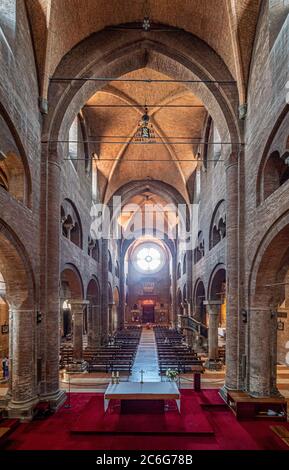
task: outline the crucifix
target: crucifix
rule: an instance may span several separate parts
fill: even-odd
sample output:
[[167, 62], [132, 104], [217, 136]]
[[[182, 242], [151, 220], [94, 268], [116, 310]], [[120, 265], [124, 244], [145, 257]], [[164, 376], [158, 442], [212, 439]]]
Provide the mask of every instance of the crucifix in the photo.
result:
[[141, 376], [141, 380], [140, 383], [144, 383], [143, 380], [143, 376], [144, 372], [142, 369], [140, 372]]

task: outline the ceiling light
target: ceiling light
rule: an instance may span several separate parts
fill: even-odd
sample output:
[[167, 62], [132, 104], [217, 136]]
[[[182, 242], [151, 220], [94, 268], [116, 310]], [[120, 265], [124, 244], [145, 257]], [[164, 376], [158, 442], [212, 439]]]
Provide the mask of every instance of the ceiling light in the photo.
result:
[[146, 106], [145, 108], [145, 113], [142, 117], [140, 122], [139, 123], [137, 131], [135, 135], [135, 141], [144, 142], [151, 142], [155, 141], [155, 135], [152, 124], [150, 122], [150, 118], [148, 114], [148, 110]]

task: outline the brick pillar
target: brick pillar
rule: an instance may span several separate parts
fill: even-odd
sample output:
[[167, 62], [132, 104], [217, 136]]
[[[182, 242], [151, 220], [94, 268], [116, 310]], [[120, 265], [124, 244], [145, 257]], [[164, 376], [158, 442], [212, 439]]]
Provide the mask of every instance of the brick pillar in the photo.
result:
[[120, 258], [120, 276], [119, 285], [120, 295], [118, 311], [118, 329], [120, 330], [124, 328], [125, 320], [125, 282], [124, 263], [124, 259], [122, 255]]
[[238, 298], [238, 200], [238, 159], [237, 154], [232, 154], [226, 167], [227, 221], [226, 226], [227, 250], [226, 255], [227, 281], [227, 303], [226, 326], [226, 370], [225, 389], [234, 390], [238, 390]]
[[61, 166], [57, 161], [56, 150], [54, 154], [49, 154], [43, 149], [44, 154], [43, 157], [42, 177], [43, 181], [42, 200], [42, 218], [45, 222], [42, 229], [42, 240], [43, 244], [42, 253], [42, 265], [41, 286], [42, 292], [41, 307], [43, 314], [42, 318], [41, 331], [43, 342], [42, 360], [43, 378], [41, 393], [41, 399], [50, 401], [51, 405], [56, 408], [62, 404], [65, 400], [65, 393], [59, 389], [59, 372], [60, 326], [60, 301], [59, 297], [60, 275], [60, 234], [61, 172]]
[[186, 264], [187, 264], [186, 268], [186, 272], [187, 282], [186, 281], [187, 289], [187, 313], [190, 317], [192, 314], [192, 307], [193, 303], [192, 298], [192, 283], [193, 285], [192, 278], [192, 262], [193, 258], [192, 253], [193, 255], [192, 249], [188, 250], [187, 251]]
[[108, 332], [108, 240], [102, 238], [102, 256], [101, 260], [102, 264], [101, 295], [101, 343], [104, 344], [107, 342]]
[[219, 315], [219, 310], [221, 303], [220, 301], [215, 301], [212, 300], [208, 301], [204, 301], [204, 303], [207, 307], [208, 317], [209, 321], [208, 332], [208, 360], [212, 362], [218, 360], [218, 337]]
[[9, 369], [9, 387], [11, 400], [8, 407], [10, 416], [30, 416], [32, 411], [33, 404], [38, 402], [36, 381], [37, 377], [36, 369], [35, 332], [36, 315], [34, 310], [24, 310], [12, 307], [9, 312], [10, 320], [10, 346]]
[[177, 326], [178, 319], [177, 314], [177, 301], [176, 297], [177, 289], [177, 258], [175, 252], [172, 258], [172, 287], [172, 291], [171, 289], [172, 295], [172, 303], [170, 311], [170, 315], [169, 320], [171, 325], [176, 328]]
[[277, 343], [276, 345], [277, 331], [277, 315], [269, 309], [255, 308], [251, 308], [249, 313], [250, 331], [250, 350], [249, 373], [249, 394], [256, 397], [262, 397], [271, 396], [279, 394], [276, 383]]
[[90, 303], [81, 299], [77, 300], [72, 299], [74, 300], [70, 300], [71, 311], [73, 318], [73, 357], [74, 361], [81, 362], [83, 361], [83, 316], [84, 308]]
[[101, 334], [100, 313], [100, 306], [98, 305], [91, 305], [91, 303], [88, 307], [88, 347], [91, 348], [95, 347], [100, 345], [101, 341]]

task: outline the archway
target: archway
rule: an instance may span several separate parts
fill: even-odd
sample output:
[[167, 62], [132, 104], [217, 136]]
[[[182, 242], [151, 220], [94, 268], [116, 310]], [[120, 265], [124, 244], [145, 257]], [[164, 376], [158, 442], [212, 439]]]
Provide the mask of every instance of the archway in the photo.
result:
[[226, 270], [224, 265], [220, 264], [221, 265], [216, 266], [211, 275], [209, 283], [209, 300], [216, 301], [220, 302], [219, 309], [219, 327], [223, 329], [225, 335], [226, 319]]
[[194, 293], [194, 312], [193, 317], [203, 325], [207, 326], [207, 320], [206, 309], [204, 303], [204, 302], [206, 298], [205, 287], [203, 281], [199, 279], [196, 283]]
[[31, 176], [29, 166], [26, 155], [17, 133], [6, 111], [5, 111], [0, 102], [0, 139], [1, 143], [0, 156], [0, 190], [3, 189], [12, 195], [16, 199], [29, 207], [31, 206]]
[[85, 305], [83, 292], [84, 292], [81, 276], [77, 268], [72, 264], [66, 264], [61, 274], [61, 304], [60, 327], [62, 343], [64, 343], [61, 350], [63, 354], [68, 347], [72, 348], [72, 356], [68, 360], [68, 364], [73, 359], [74, 362], [82, 363], [83, 346], [84, 320], [84, 315]]
[[1, 325], [1, 356], [5, 355], [8, 359], [9, 393], [9, 408], [15, 410], [16, 416], [19, 409], [29, 416], [33, 406], [37, 401], [37, 387], [40, 383], [45, 372], [45, 368], [42, 360], [36, 374], [35, 343], [36, 333], [35, 288], [34, 277], [29, 258], [21, 242], [10, 228], [0, 220], [0, 305]]
[[249, 301], [248, 326], [248, 345], [249, 367], [247, 371], [247, 387], [252, 396], [269, 396], [278, 393], [276, 385], [278, 336], [279, 336], [279, 357], [288, 347], [287, 342], [281, 348], [282, 335], [278, 331], [278, 327], [287, 328], [286, 318], [278, 318], [278, 311], [286, 310], [286, 302], [287, 292], [286, 283], [289, 267], [289, 248], [288, 244], [289, 230], [289, 216], [287, 212], [269, 229], [258, 249], [253, 262], [249, 285], [250, 296]]
[[[238, 142], [242, 142], [242, 132], [240, 128], [237, 114], [238, 104], [238, 91], [231, 75], [221, 58], [204, 42], [185, 32], [179, 32], [178, 50], [173, 47], [169, 34], [159, 35], [153, 31], [149, 38], [143, 36], [142, 32], [132, 30], [119, 33], [117, 39], [107, 31], [92, 35], [74, 47], [60, 63], [54, 76], [50, 82], [49, 93], [49, 112], [44, 124], [43, 135], [44, 148], [43, 159], [58, 164], [65, 158], [61, 142], [66, 139], [72, 122], [79, 111], [95, 93], [107, 85], [107, 81], [101, 82], [92, 78], [101, 75], [105, 77], [120, 77], [133, 71], [140, 70], [146, 67], [173, 80], [186, 80], [185, 87], [203, 103], [219, 130], [222, 141], [231, 142], [224, 150], [224, 161], [229, 159], [235, 165], [229, 165], [226, 178], [231, 200], [227, 200], [228, 225], [231, 219], [237, 225], [235, 208], [236, 204], [237, 192], [229, 189], [238, 186], [237, 170], [240, 159], [237, 158]], [[228, 243], [232, 261], [228, 269], [231, 282], [229, 287], [232, 301], [230, 314], [234, 319], [237, 310], [238, 298], [237, 276], [230, 276], [232, 270], [235, 275], [237, 251], [236, 231], [232, 231]], [[47, 210], [47, 217], [54, 218], [56, 202], [60, 205], [57, 193], [50, 197], [55, 189], [61, 187], [61, 171], [57, 165], [48, 165]], [[176, 186], [176, 174], [182, 195], [187, 204], [189, 200], [188, 189], [178, 161], [170, 155], [173, 172], [167, 171], [163, 176], [164, 181], [172, 186]], [[119, 165], [123, 161], [120, 154], [114, 161], [108, 177], [104, 182], [100, 197], [102, 201], [110, 201], [111, 197], [124, 182], [122, 180], [113, 185], [109, 184], [119, 172]], [[58, 221], [50, 226], [47, 244], [49, 257], [50, 247], [60, 234]], [[60, 85], [57, 79], [67, 77], [67, 61], [71, 78], [77, 77], [76, 86], [71, 86], [73, 82], [62, 80]], [[50, 264], [49, 271], [54, 274], [59, 261], [56, 259]], [[232, 321], [231, 336], [236, 339], [237, 332], [235, 325]], [[144, 175], [139, 167], [136, 179], [143, 180]], [[47, 277], [49, 283], [55, 287], [55, 282], [48, 272]], [[235, 378], [237, 367], [236, 361], [231, 375]], [[232, 349], [237, 348], [237, 340], [232, 342]], [[155, 173], [148, 175], [148, 180], [154, 179]], [[224, 84], [227, 80], [231, 85]]]
[[127, 281], [128, 306], [126, 314], [126, 322], [131, 323], [137, 321], [144, 323], [169, 324], [170, 319], [171, 299], [170, 293], [171, 289], [171, 252], [164, 240], [151, 236], [142, 236], [136, 233], [136, 239], [126, 248], [124, 259], [125, 261]]

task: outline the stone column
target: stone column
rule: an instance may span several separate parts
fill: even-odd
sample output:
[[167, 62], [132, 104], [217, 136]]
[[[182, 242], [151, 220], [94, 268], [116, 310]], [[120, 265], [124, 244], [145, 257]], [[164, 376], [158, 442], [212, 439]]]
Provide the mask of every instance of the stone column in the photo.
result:
[[186, 270], [186, 274], [187, 280], [186, 284], [187, 288], [187, 315], [191, 316], [192, 312], [192, 307], [193, 303], [192, 296], [192, 289], [193, 285], [192, 276], [192, 267], [193, 253], [192, 249], [188, 250], [187, 249], [186, 265], [187, 263]]
[[102, 238], [102, 245], [101, 256], [102, 268], [101, 291], [101, 343], [104, 344], [107, 342], [108, 332], [108, 240]]
[[212, 368], [218, 359], [218, 337], [219, 315], [219, 311], [221, 303], [220, 301], [209, 300], [211, 301], [204, 301], [204, 305], [206, 305], [208, 313], [209, 320], [208, 335], [208, 364]]
[[90, 303], [81, 299], [77, 300], [72, 299], [74, 300], [70, 300], [71, 310], [73, 318], [73, 359], [78, 363], [83, 363], [83, 316], [84, 308]]
[[227, 285], [227, 303], [226, 326], [226, 373], [224, 395], [227, 389], [232, 390], [238, 390], [238, 325], [239, 321], [238, 316], [238, 269], [239, 265], [238, 256], [238, 204], [239, 200], [238, 193], [238, 154], [232, 153], [226, 167], [226, 180], [227, 208], [226, 237], [227, 241], [226, 245], [227, 253], [226, 251]]
[[259, 308], [251, 308], [249, 314], [250, 336], [250, 350], [249, 373], [249, 395], [256, 397], [264, 397], [268, 396], [279, 395], [276, 383], [276, 374], [277, 352], [276, 344], [277, 328], [277, 314], [269, 309]]
[[120, 261], [120, 276], [119, 283], [120, 295], [118, 313], [118, 330], [124, 329], [125, 319], [125, 282], [124, 263], [124, 259], [122, 255], [121, 254]]
[[100, 310], [99, 305], [88, 304], [88, 347], [90, 348], [94, 348], [100, 345], [101, 341], [101, 333], [100, 314]]
[[178, 319], [177, 314], [177, 301], [176, 297], [177, 287], [177, 263], [176, 254], [175, 252], [172, 258], [172, 275], [171, 279], [172, 285], [171, 284], [172, 300], [172, 304], [170, 308], [170, 312], [169, 321], [171, 325], [175, 328], [177, 327], [177, 323]]
[[11, 307], [9, 312], [10, 320], [9, 324], [10, 328], [10, 341], [9, 364], [9, 394], [11, 399], [8, 406], [9, 412], [9, 416], [19, 417], [24, 416], [29, 418], [32, 417], [33, 406], [38, 402], [37, 389], [37, 374], [35, 344], [35, 335], [36, 315], [34, 310], [24, 310]]

